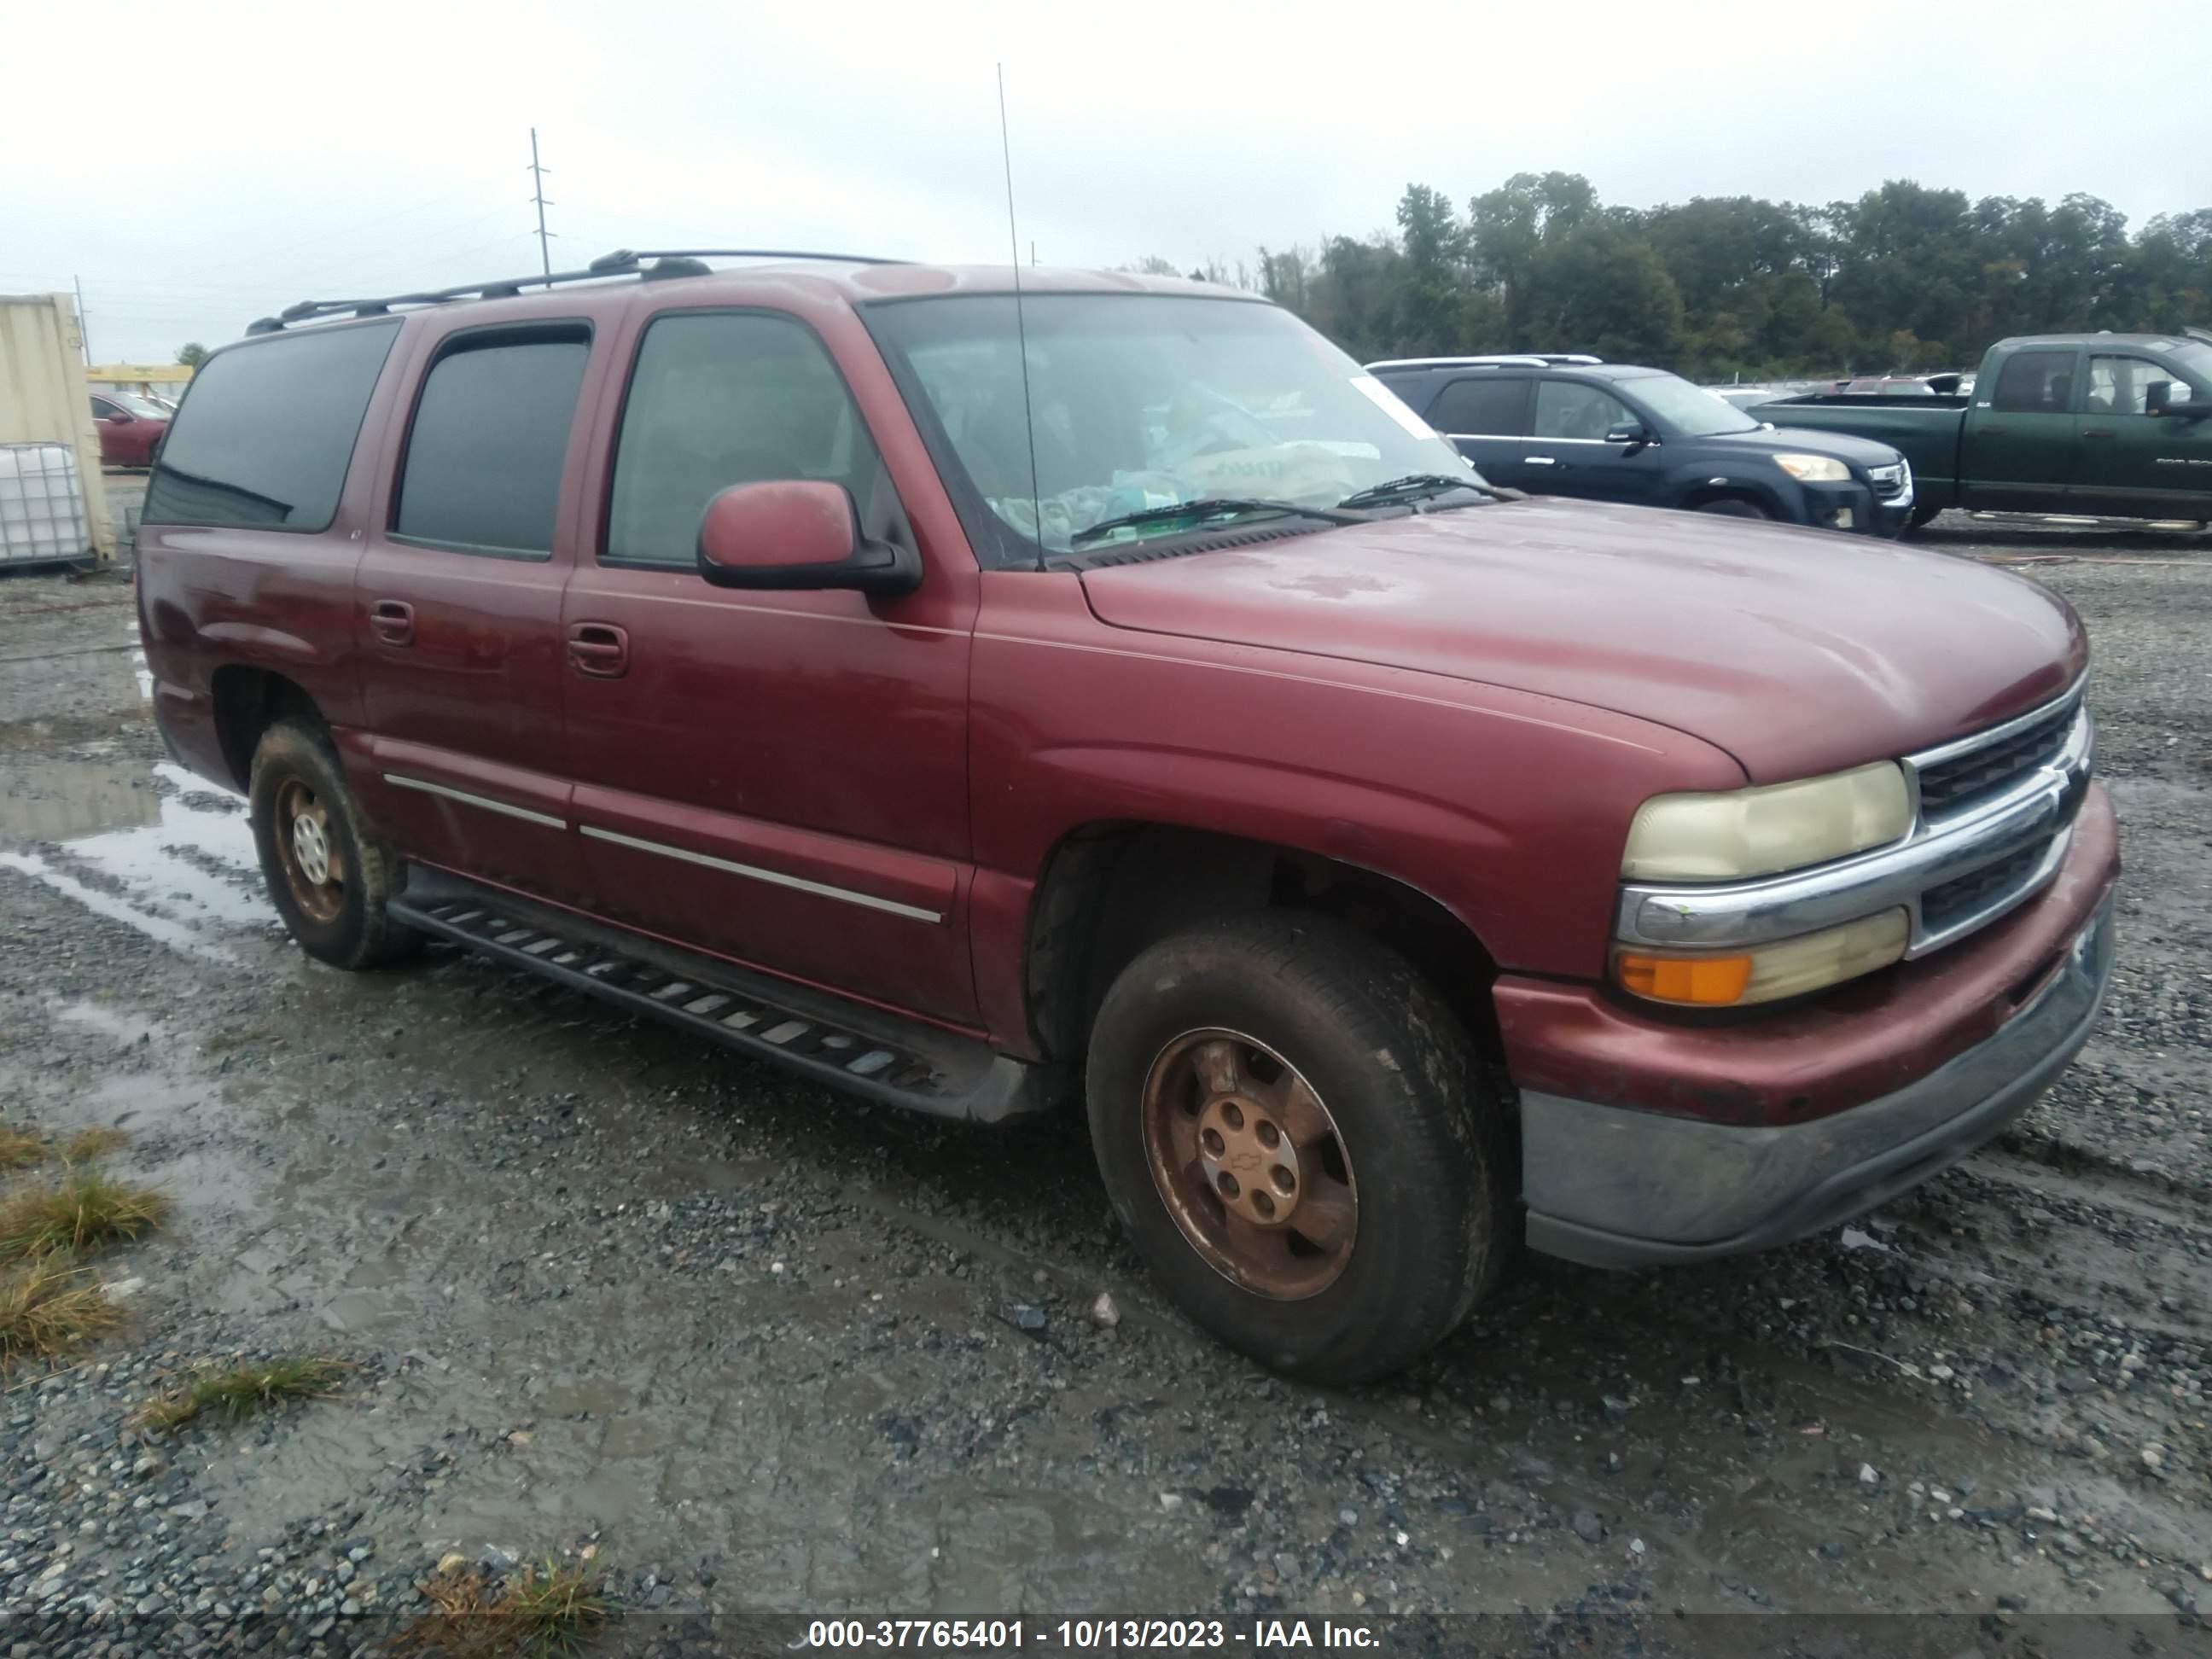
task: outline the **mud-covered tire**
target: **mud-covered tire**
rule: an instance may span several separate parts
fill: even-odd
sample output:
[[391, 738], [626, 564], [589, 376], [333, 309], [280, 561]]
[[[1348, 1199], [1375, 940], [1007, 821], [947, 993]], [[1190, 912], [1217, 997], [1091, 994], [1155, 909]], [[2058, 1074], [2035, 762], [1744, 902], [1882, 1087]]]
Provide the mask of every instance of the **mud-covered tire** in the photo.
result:
[[[1358, 931], [1325, 918], [1276, 911], [1209, 924], [1152, 945], [1120, 973], [1105, 996], [1093, 1027], [1086, 1074], [1093, 1146], [1115, 1210], [1140, 1253], [1187, 1313], [1225, 1344], [1285, 1374], [1328, 1384], [1370, 1380], [1400, 1370], [1452, 1331], [1495, 1283], [1511, 1255], [1519, 1224], [1509, 1107], [1497, 1073], [1430, 985], [1402, 958]], [[1257, 1292], [1204, 1253], [1166, 1194], [1175, 1156], [1155, 1161], [1148, 1084], [1194, 1030], [1240, 1032], [1275, 1052], [1326, 1103], [1358, 1196], [1348, 1255], [1326, 1286], [1293, 1299]]]
[[1702, 514], [1760, 520], [1770, 520], [1772, 515], [1755, 503], [1736, 497], [1720, 497], [1700, 504], [1695, 510]]
[[[277, 722], [264, 731], [252, 758], [248, 814], [270, 899], [295, 940], [313, 957], [337, 967], [356, 970], [380, 966], [415, 952], [424, 936], [391, 920], [387, 911], [398, 867], [397, 858], [366, 824], [328, 733], [318, 725], [295, 719]], [[320, 859], [302, 866], [295, 810], [304, 801], [318, 814]], [[306, 871], [319, 864], [326, 878], [309, 882]]]

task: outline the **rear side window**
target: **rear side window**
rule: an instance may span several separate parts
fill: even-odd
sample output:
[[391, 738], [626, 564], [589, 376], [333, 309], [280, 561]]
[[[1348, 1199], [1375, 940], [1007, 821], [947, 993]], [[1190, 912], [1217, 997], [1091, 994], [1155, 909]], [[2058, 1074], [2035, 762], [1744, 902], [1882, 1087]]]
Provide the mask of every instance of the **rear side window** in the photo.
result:
[[555, 331], [463, 337], [436, 358], [422, 387], [410, 428], [392, 525], [394, 538], [468, 551], [542, 556], [550, 553], [565, 456], [589, 349], [588, 332], [577, 325]]
[[2075, 353], [2069, 351], [2023, 351], [2011, 357], [2003, 364], [1991, 403], [1995, 410], [2010, 412], [2065, 413], [2070, 410]]
[[368, 400], [400, 325], [394, 320], [272, 337], [219, 352], [201, 368], [165, 440], [149, 483], [143, 517], [145, 522], [319, 532], [331, 524]]
[[1425, 418], [1439, 432], [1464, 436], [1520, 436], [1528, 431], [1525, 416], [1528, 381], [1522, 380], [1501, 380], [1495, 378], [1464, 378], [1453, 381], [1443, 389]]

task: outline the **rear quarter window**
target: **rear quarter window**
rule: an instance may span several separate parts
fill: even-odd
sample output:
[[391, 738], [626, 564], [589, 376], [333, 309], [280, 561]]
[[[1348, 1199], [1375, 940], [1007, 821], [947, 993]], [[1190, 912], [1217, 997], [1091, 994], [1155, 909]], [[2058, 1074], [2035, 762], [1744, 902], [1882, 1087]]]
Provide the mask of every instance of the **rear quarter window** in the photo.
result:
[[400, 324], [394, 320], [270, 337], [219, 352], [201, 368], [165, 440], [148, 488], [143, 520], [149, 523], [268, 528], [313, 533], [327, 528], [332, 520], [367, 406]]

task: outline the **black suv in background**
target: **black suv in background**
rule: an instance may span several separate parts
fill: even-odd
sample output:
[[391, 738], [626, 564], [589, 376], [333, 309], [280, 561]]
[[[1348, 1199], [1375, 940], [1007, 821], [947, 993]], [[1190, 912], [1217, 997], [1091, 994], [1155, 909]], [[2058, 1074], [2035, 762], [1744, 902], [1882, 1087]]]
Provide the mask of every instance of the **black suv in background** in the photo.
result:
[[1577, 355], [1534, 354], [1394, 360], [1368, 364], [1368, 369], [1456, 447], [1492, 482], [1535, 493], [1677, 508], [1889, 536], [1902, 533], [1911, 519], [1914, 495], [1911, 468], [1899, 452], [1884, 444], [1823, 431], [1775, 429], [1673, 374]]

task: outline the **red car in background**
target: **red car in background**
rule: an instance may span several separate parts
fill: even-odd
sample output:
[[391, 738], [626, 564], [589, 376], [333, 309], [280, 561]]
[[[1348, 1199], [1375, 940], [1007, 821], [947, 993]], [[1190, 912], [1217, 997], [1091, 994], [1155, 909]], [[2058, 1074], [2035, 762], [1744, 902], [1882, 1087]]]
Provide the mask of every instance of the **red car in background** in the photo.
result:
[[99, 431], [102, 465], [106, 467], [146, 468], [151, 466], [154, 450], [168, 427], [169, 413], [150, 399], [135, 394], [112, 391], [94, 392], [90, 398], [92, 415]]

